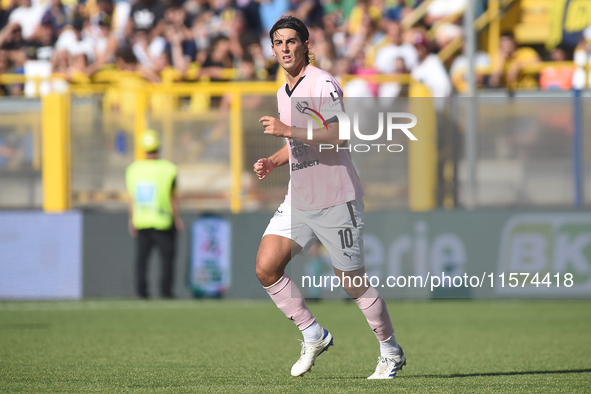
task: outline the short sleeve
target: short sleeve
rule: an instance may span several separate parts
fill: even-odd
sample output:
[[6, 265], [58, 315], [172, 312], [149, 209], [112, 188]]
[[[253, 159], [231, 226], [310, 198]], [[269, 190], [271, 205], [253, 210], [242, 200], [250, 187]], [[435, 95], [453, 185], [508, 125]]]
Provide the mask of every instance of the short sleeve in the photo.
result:
[[[344, 112], [343, 99], [343, 92], [339, 83], [332, 76], [328, 75], [320, 75], [315, 85], [316, 88], [314, 97], [317, 101], [318, 109], [321, 114], [323, 110], [331, 110], [338, 109]], [[327, 124], [337, 121], [336, 115], [333, 117], [327, 120]]]

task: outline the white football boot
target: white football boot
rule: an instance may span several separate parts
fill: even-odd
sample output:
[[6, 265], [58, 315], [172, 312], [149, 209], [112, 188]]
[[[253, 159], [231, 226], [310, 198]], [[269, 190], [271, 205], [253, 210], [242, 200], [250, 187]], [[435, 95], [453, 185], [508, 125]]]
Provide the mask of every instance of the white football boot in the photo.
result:
[[313, 342], [302, 342], [301, 347], [301, 355], [297, 362], [292, 366], [291, 373], [292, 376], [303, 376], [305, 373], [310, 371], [316, 358], [325, 351], [327, 351], [330, 346], [333, 346], [333, 336], [325, 329], [323, 329], [323, 336], [320, 340]]
[[378, 363], [375, 372], [367, 379], [393, 379], [396, 375], [397, 371], [402, 370], [403, 366], [406, 365], [406, 358], [404, 355], [402, 348], [400, 348], [400, 355], [391, 358], [381, 357], [381, 355], [378, 359]]

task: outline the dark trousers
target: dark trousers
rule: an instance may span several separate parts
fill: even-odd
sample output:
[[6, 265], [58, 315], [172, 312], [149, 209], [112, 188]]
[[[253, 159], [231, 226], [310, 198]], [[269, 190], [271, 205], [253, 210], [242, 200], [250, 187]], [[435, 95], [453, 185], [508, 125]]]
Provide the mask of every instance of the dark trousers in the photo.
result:
[[161, 258], [161, 277], [160, 290], [163, 297], [169, 298], [173, 297], [172, 291], [174, 267], [176, 232], [174, 228], [170, 230], [142, 229], [137, 232], [136, 271], [137, 295], [145, 299], [149, 296], [148, 291], [147, 275], [148, 261], [153, 246], [157, 246], [159, 250]]

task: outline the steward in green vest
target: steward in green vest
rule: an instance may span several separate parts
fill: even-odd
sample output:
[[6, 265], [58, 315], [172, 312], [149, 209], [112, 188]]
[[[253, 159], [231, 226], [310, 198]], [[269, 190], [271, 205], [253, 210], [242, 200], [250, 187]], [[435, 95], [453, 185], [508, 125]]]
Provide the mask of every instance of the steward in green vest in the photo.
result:
[[172, 298], [173, 270], [176, 245], [176, 231], [182, 231], [184, 226], [179, 211], [178, 199], [175, 192], [176, 188], [177, 166], [166, 160], [159, 158], [160, 140], [157, 133], [153, 130], [145, 130], [139, 142], [146, 155], [145, 160], [137, 160], [129, 166], [126, 172], [126, 183], [129, 196], [129, 231], [132, 236], [137, 236], [136, 264], [137, 294], [142, 298], [148, 298], [147, 265], [151, 249], [155, 246], [159, 248], [162, 258], [162, 274], [160, 290], [163, 297]]

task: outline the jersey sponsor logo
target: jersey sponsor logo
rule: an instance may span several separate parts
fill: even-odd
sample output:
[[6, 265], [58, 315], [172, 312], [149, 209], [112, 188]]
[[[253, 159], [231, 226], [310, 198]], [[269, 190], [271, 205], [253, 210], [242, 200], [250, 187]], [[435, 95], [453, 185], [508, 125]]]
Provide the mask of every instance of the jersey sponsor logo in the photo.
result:
[[309, 153], [308, 151], [309, 145], [293, 140], [290, 140], [289, 142], [291, 149], [291, 153], [292, 157], [296, 158], [301, 157], [308, 154]]
[[319, 165], [320, 163], [318, 159], [315, 160], [305, 161], [301, 163], [292, 163], [291, 170], [292, 172], [311, 167]]

